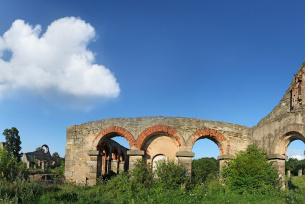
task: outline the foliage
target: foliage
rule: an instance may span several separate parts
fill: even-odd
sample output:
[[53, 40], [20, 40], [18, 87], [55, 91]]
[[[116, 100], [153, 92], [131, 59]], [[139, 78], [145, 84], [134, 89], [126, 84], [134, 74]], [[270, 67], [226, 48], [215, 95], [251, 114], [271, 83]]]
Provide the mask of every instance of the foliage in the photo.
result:
[[140, 159], [142, 160], [138, 160], [135, 162], [133, 170], [131, 172], [131, 179], [132, 185], [133, 183], [135, 187], [143, 188], [149, 188], [152, 184], [152, 172], [151, 168], [146, 162], [144, 159]]
[[196, 159], [192, 161], [192, 183], [198, 184], [203, 183], [206, 181], [208, 175], [211, 174], [215, 176], [218, 175], [219, 171], [219, 161], [214, 158], [203, 158], [199, 159]]
[[60, 180], [64, 179], [65, 175], [65, 164], [62, 160], [60, 164], [60, 165], [54, 169], [56, 179], [60, 179]]
[[[247, 203], [263, 203], [267, 204], [276, 203], [280, 204], [289, 203], [304, 203], [305, 197], [305, 189], [300, 187], [294, 190], [287, 190], [280, 192], [269, 190], [262, 194], [258, 192], [251, 194], [238, 194], [234, 192], [225, 191], [225, 188], [213, 174], [208, 175], [204, 184], [196, 185], [189, 189], [178, 186], [174, 188], [169, 188], [158, 182], [154, 182], [146, 183], [146, 179], [152, 180], [139, 173], [141, 169], [145, 172], [150, 168], [143, 161], [139, 161], [134, 169], [137, 174], [132, 172], [119, 174], [108, 181], [92, 187], [69, 184], [50, 184], [46, 185], [41, 183], [29, 182], [23, 179], [18, 179], [12, 183], [6, 180], [0, 179], [0, 203], [37, 203], [41, 204], [62, 203], [93, 203], [91, 204], [105, 203], [109, 204], [116, 203], [145, 203], [149, 204], [158, 203], [170, 204], [183, 203], [238, 203], [242, 204]], [[292, 177], [292, 182], [297, 181], [304, 184], [299, 186], [305, 186], [305, 176], [303, 177]], [[142, 183], [133, 183], [136, 181], [142, 181]], [[145, 189], [143, 184], [146, 184]], [[134, 176], [140, 176], [137, 178]]]
[[268, 158], [266, 154], [265, 150], [259, 148], [255, 145], [249, 145], [245, 151], [240, 151], [237, 155], [237, 157], [228, 163], [228, 166], [223, 168], [222, 175], [229, 190], [239, 193], [255, 193], [260, 192], [277, 190], [280, 186], [280, 180], [277, 173], [276, 169], [272, 167], [272, 164], [268, 162]]
[[289, 158], [288, 161], [285, 162], [286, 169], [287, 170], [285, 171], [290, 170], [292, 175], [298, 175], [298, 171], [301, 169], [304, 170], [305, 168], [305, 160], [299, 160], [295, 158]]
[[24, 163], [20, 161], [18, 162], [16, 157], [14, 157], [13, 153], [6, 150], [6, 148], [2, 148], [4, 149], [0, 149], [0, 178], [9, 181], [13, 181], [18, 177], [16, 176], [25, 178], [28, 176], [28, 172]]
[[167, 189], [174, 188], [178, 188], [186, 184], [186, 182], [190, 180], [190, 179], [187, 175], [187, 171], [183, 165], [179, 165], [172, 161], [171, 161], [162, 160], [157, 162], [157, 168], [155, 172], [156, 174], [156, 182], [163, 187]]
[[17, 161], [20, 161], [20, 155], [19, 153], [21, 149], [21, 142], [19, 134], [19, 131], [14, 127], [10, 128], [12, 129], [5, 129], [3, 133], [4, 137], [5, 135], [6, 142], [6, 146], [11, 153], [12, 151], [13, 156], [17, 158]]

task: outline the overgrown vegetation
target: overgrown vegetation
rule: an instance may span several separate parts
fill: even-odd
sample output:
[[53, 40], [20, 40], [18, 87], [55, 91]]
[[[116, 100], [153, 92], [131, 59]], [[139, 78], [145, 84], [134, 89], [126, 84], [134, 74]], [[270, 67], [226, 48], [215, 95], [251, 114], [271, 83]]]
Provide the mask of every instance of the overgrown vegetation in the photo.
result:
[[272, 163], [268, 163], [268, 157], [265, 150], [259, 148], [255, 145], [249, 145], [245, 151], [241, 151], [237, 154], [236, 159], [229, 162], [227, 166], [223, 170], [222, 175], [226, 184], [226, 187], [231, 191], [236, 192], [240, 194], [247, 193], [251, 194], [256, 193], [261, 193], [277, 191], [279, 190], [281, 183], [276, 169], [272, 167]]
[[295, 158], [289, 158], [289, 160], [285, 162], [286, 171], [289, 170], [290, 170], [292, 175], [296, 176], [298, 175], [298, 171], [301, 170], [305, 170], [305, 159], [303, 160], [299, 160]]
[[208, 176], [211, 177], [215, 177], [219, 176], [219, 161], [214, 158], [199, 158], [201, 159], [196, 159], [192, 161], [192, 183], [197, 184], [202, 184], [206, 182]]
[[[97, 186], [92, 187], [84, 186], [78, 186], [71, 184], [43, 184], [27, 180], [21, 174], [23, 167], [16, 166], [18, 176], [14, 177], [4, 176], [0, 178], [0, 203], [305, 203], [305, 177], [294, 177], [288, 180], [294, 188], [280, 191], [278, 187], [278, 179], [270, 168], [271, 166], [266, 160], [264, 151], [254, 146], [249, 146], [246, 151], [239, 153], [236, 159], [231, 161], [228, 166], [222, 173], [227, 183], [225, 186], [219, 181], [218, 173], [214, 166], [217, 161], [210, 158], [194, 160], [193, 164], [193, 168], [197, 173], [189, 175], [182, 165], [178, 165], [173, 161], [162, 161], [157, 164], [157, 169], [153, 174], [150, 166], [145, 161], [141, 160], [136, 163], [133, 170], [129, 172], [123, 173], [105, 180], [100, 180]], [[6, 150], [0, 150], [0, 159], [4, 158], [0, 164], [2, 173], [7, 169], [12, 159]], [[54, 170], [59, 177], [63, 177], [64, 165]], [[242, 179], [242, 182], [237, 182], [236, 179]], [[10, 175], [10, 173], [3, 173], [3, 175]], [[259, 167], [265, 169], [263, 172]], [[202, 167], [202, 171], [198, 170]], [[214, 173], [211, 169], [215, 169]], [[245, 178], [241, 178], [243, 174]]]

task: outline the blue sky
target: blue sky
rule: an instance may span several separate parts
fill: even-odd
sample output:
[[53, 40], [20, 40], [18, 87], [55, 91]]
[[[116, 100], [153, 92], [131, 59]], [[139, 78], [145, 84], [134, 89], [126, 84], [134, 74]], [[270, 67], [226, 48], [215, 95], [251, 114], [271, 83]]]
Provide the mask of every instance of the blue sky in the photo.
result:
[[[305, 59], [305, 18], [303, 14], [305, 6], [303, 1], [163, 1], [108, 1], [94, 0], [90, 1], [32, 0], [23, 1], [9, 0], [0, 0], [0, 37], [4, 38], [4, 33], [10, 30], [5, 42], [10, 45], [2, 48], [1, 59], [6, 62], [0, 67], [3, 89], [0, 89], [0, 131], [15, 126], [20, 132], [23, 152], [31, 151], [43, 144], [48, 144], [51, 152], [57, 151], [62, 157], [65, 153], [66, 126], [113, 117], [166, 116], [177, 116], [229, 122], [252, 127], [275, 107], [289, 86], [293, 76]], [[196, 155], [211, 156], [218, 156], [219, 152], [214, 144], [206, 143], [196, 149]], [[19, 34], [26, 29], [32, 32], [33, 44], [28, 41], [16, 41], [24, 38]], [[90, 71], [81, 68], [71, 71], [67, 64], [79, 62], [85, 63]], [[65, 31], [74, 28], [78, 28], [73, 38], [64, 38]], [[95, 79], [88, 77], [76, 82], [78, 71]], [[301, 143], [289, 148], [301, 151], [305, 146]], [[54, 41], [57, 46], [45, 52], [44, 46], [54, 45]], [[73, 89], [83, 83], [87, 84], [84, 89]], [[44, 73], [53, 73], [51, 80], [45, 77]], [[44, 39], [42, 46], [36, 39]], [[43, 64], [47, 70], [38, 70]], [[29, 65], [24, 68], [19, 67], [25, 63]], [[54, 32], [46, 31], [50, 26]], [[74, 60], [66, 62], [68, 58]]]

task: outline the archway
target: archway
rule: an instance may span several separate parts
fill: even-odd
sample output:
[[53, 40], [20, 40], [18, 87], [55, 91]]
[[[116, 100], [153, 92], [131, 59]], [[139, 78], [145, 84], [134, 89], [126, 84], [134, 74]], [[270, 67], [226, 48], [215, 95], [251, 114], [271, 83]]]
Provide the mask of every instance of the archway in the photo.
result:
[[290, 176], [291, 174], [294, 175], [303, 174], [305, 167], [302, 161], [300, 161], [305, 159], [304, 155], [305, 145], [305, 137], [301, 134], [298, 132], [293, 131], [286, 133], [283, 141], [285, 154], [287, 157], [287, 159], [285, 163], [285, 169], [286, 175]]
[[155, 172], [157, 168], [158, 162], [167, 161], [168, 161], [168, 159], [165, 155], [161, 154], [159, 154], [155, 156], [154, 157], [152, 160], [152, 171]]
[[211, 176], [215, 177], [219, 176], [219, 162], [217, 159], [220, 154], [219, 145], [208, 136], [202, 136], [197, 139], [193, 145], [192, 152], [196, 155], [193, 157], [192, 164], [192, 170], [191, 174], [192, 178], [192, 182], [198, 184], [204, 183], [209, 176]]
[[176, 154], [179, 150], [179, 146], [176, 141], [172, 138], [164, 134], [158, 133], [159, 134], [154, 134], [149, 136], [149, 137], [144, 144], [142, 148], [143, 149], [145, 153], [143, 158], [145, 159], [147, 163], [153, 166], [153, 159], [156, 158], [160, 158], [156, 155], [164, 155], [167, 159], [172, 160], [174, 161], [176, 158]]
[[114, 126], [102, 130], [100, 134], [97, 135], [94, 141], [92, 146], [96, 148], [96, 150], [103, 153], [103, 157], [97, 158], [97, 177], [102, 176], [106, 176], [106, 177], [117, 174], [124, 171], [128, 170], [129, 163], [129, 159], [127, 155], [127, 151], [130, 150], [130, 146], [135, 145], [135, 141], [132, 135], [128, 131], [123, 128]]

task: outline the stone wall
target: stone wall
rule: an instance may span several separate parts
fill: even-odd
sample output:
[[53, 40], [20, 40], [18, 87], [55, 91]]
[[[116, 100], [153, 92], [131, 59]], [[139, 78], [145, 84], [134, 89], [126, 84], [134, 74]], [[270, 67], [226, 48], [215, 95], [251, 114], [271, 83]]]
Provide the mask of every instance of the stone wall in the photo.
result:
[[66, 150], [66, 178], [72, 182], [83, 184], [87, 182], [91, 185], [94, 185], [96, 179], [101, 171], [102, 165], [99, 161], [102, 161], [103, 154], [102, 149], [113, 136], [120, 136], [125, 137], [131, 147], [127, 153], [129, 160], [129, 167], [131, 170], [136, 159], [145, 158], [149, 164], [152, 162], [154, 157], [161, 155], [185, 165], [190, 170], [193, 156], [192, 149], [194, 144], [198, 139], [207, 138], [215, 142], [219, 149], [220, 168], [225, 165], [227, 160], [234, 158], [237, 152], [244, 149], [250, 144], [256, 144], [267, 149], [271, 161], [274, 161], [274, 165], [282, 175], [284, 175], [286, 154], [287, 147], [293, 141], [297, 139], [301, 140], [305, 142], [305, 128], [304, 124], [305, 120], [304, 115], [305, 92], [304, 63], [294, 77], [291, 84], [279, 104], [264, 118], [255, 126], [251, 128], [230, 123], [179, 117], [161, 117], [117, 118], [111, 118], [67, 127]]
[[[102, 155], [91, 156], [87, 155], [89, 151], [97, 151], [106, 144], [109, 139], [115, 136], [121, 136], [126, 138], [129, 143], [131, 150], [127, 153], [132, 161], [136, 158], [141, 158], [144, 154], [144, 157], [151, 161], [159, 152], [172, 159], [174, 156], [176, 160], [189, 165], [191, 159], [193, 155], [191, 151], [194, 144], [198, 139], [204, 138], [208, 138], [214, 141], [218, 145], [221, 157], [226, 159], [226, 155], [234, 155], [236, 151], [246, 148], [249, 143], [249, 135], [252, 134], [251, 129], [247, 127], [234, 124], [189, 118], [175, 117], [163, 117], [122, 118], [111, 118], [67, 127], [66, 154], [66, 178], [74, 182], [83, 184], [87, 181], [89, 177], [100, 171], [95, 157], [102, 157]], [[133, 162], [130, 162], [130, 169], [133, 165]], [[162, 147], [157, 145], [158, 144], [164, 143]]]

